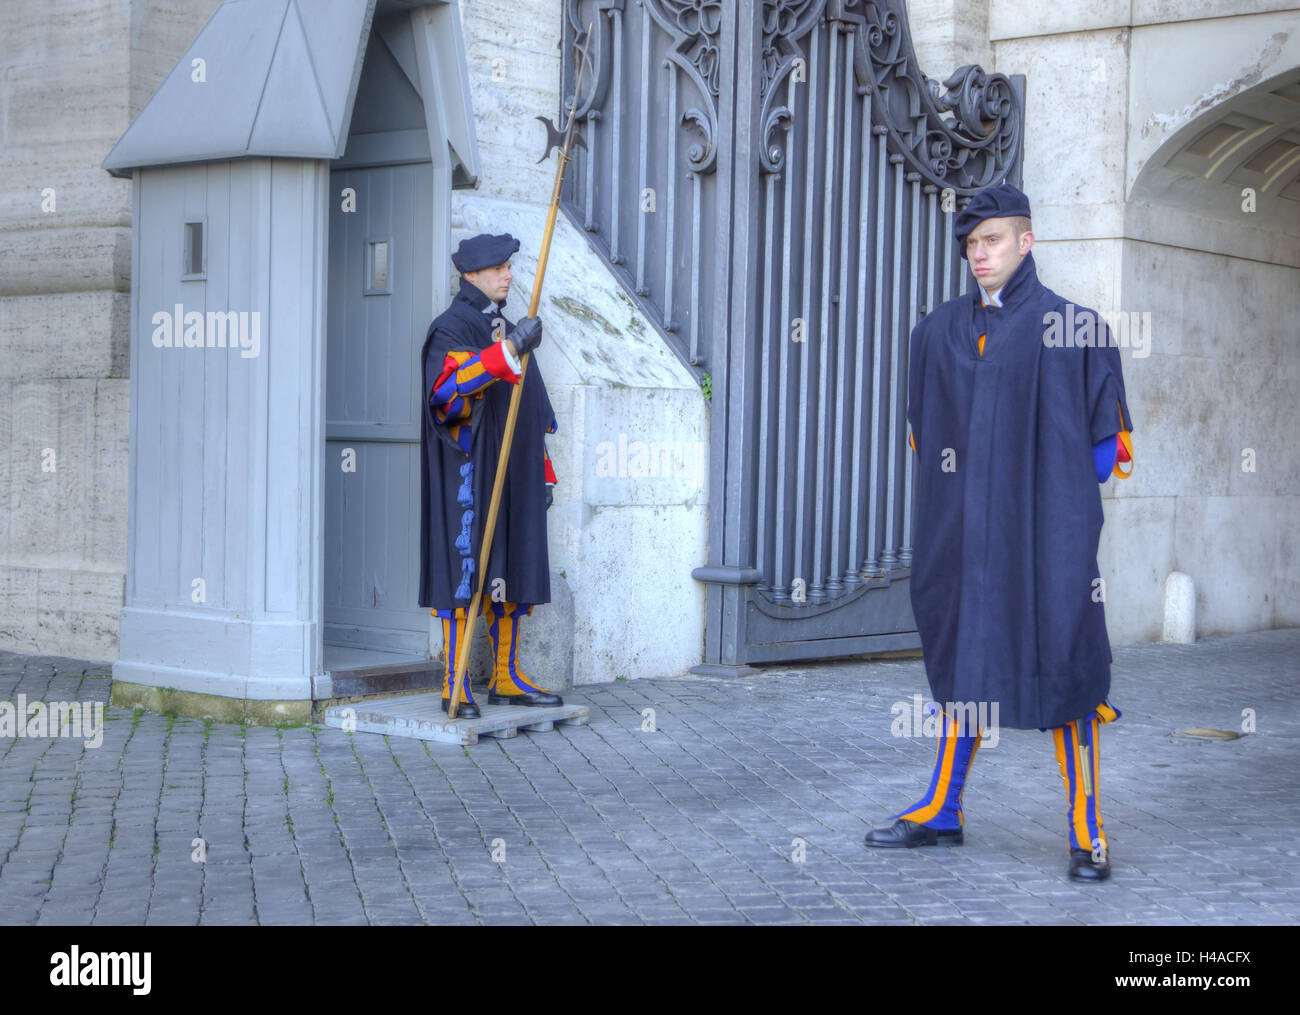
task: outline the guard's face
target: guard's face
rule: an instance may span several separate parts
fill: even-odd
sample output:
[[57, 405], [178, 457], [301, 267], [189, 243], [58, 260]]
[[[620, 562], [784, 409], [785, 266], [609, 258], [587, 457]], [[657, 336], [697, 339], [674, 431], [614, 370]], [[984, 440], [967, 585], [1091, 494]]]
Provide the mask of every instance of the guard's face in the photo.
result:
[[464, 277], [483, 292], [491, 299], [498, 303], [506, 299], [512, 280], [512, 275], [509, 261], [502, 264], [472, 272], [465, 273]]
[[1004, 286], [1028, 252], [1033, 242], [1033, 232], [1026, 231], [1017, 238], [1012, 220], [1008, 218], [989, 218], [980, 223], [967, 237], [967, 258], [979, 284], [991, 294]]

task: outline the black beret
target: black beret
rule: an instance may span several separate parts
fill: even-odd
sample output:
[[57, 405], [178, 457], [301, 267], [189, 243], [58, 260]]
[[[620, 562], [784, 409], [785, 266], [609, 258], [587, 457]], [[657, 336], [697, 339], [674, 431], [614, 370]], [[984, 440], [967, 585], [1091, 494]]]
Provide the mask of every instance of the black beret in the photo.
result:
[[977, 192], [966, 207], [957, 216], [955, 222], [955, 236], [962, 259], [967, 257], [966, 248], [967, 237], [983, 221], [990, 218], [1031, 217], [1029, 200], [1025, 194], [1014, 186], [1005, 184], [985, 188]]
[[503, 264], [510, 259], [511, 255], [520, 249], [520, 241], [507, 234], [496, 235], [480, 234], [471, 238], [462, 240], [452, 258], [454, 265], [460, 273], [473, 272]]

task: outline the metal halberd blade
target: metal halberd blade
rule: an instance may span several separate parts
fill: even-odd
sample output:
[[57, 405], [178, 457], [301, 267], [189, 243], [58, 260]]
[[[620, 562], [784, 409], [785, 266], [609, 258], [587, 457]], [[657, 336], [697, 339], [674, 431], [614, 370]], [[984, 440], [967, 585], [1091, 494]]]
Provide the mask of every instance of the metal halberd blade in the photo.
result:
[[[561, 129], [556, 127], [550, 117], [536, 116], [537, 120], [544, 124], [547, 130], [547, 140], [543, 155], [538, 159], [538, 164], [545, 161], [554, 149], [563, 148], [568, 128]], [[575, 131], [572, 142], [574, 146], [586, 149], [587, 147], [581, 135]]]
[[544, 162], [555, 148], [563, 148], [570, 131], [573, 130], [572, 144], [585, 150], [587, 147], [581, 135], [575, 130], [573, 115], [578, 103], [578, 90], [582, 77], [582, 70], [587, 62], [589, 32], [584, 32], [575, 42], [575, 50], [579, 57], [578, 72], [575, 82], [575, 93], [568, 121], [564, 128], [558, 128], [549, 117], [539, 116], [534, 117], [546, 127], [547, 137], [543, 154], [537, 164]]

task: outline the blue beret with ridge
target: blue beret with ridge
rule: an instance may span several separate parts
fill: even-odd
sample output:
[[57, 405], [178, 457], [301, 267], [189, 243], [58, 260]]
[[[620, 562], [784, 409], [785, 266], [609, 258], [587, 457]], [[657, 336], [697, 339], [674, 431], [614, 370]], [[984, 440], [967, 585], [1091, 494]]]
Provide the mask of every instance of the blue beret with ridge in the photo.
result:
[[480, 234], [473, 237], [462, 240], [452, 258], [454, 266], [462, 273], [477, 271], [503, 264], [520, 248], [520, 241], [508, 234], [494, 235]]
[[1029, 200], [1025, 194], [1014, 186], [1005, 184], [985, 188], [977, 192], [966, 207], [957, 216], [955, 222], [955, 236], [962, 259], [967, 257], [966, 248], [967, 237], [983, 221], [990, 218], [1031, 217]]

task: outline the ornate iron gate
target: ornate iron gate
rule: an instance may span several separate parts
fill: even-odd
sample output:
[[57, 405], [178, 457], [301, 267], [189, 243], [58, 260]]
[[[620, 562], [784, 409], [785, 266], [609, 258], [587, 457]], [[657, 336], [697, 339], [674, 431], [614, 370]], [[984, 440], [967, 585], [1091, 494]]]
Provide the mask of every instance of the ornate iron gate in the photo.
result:
[[912, 468], [905, 416], [908, 336], [926, 310], [964, 291], [971, 278], [952, 241], [951, 217], [979, 187], [1020, 179], [1023, 82], [962, 66], [940, 86], [918, 70], [901, 0], [565, 0], [563, 94], [573, 90], [575, 44], [584, 44], [588, 65], [578, 107], [586, 139], [567, 181], [564, 207], [685, 362], [712, 382], [709, 563], [692, 573], [708, 585], [704, 672], [735, 673], [751, 662], [816, 658], [918, 646], [907, 592], [911, 555]]

